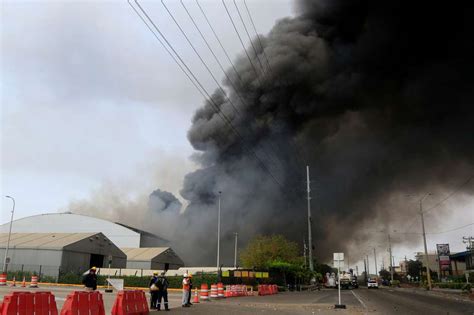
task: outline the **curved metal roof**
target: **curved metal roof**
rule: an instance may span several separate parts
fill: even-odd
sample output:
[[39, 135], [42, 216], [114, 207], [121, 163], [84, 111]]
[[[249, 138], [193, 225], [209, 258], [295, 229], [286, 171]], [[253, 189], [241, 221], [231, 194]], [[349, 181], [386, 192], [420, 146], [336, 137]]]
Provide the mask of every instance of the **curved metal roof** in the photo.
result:
[[[140, 233], [134, 231], [121, 225], [105, 220], [89, 216], [70, 213], [50, 213], [26, 217], [13, 221], [12, 230], [13, 233], [97, 233], [101, 232], [118, 247], [129, 247], [136, 248], [140, 247]], [[9, 228], [9, 222], [0, 226], [0, 233], [7, 233]]]

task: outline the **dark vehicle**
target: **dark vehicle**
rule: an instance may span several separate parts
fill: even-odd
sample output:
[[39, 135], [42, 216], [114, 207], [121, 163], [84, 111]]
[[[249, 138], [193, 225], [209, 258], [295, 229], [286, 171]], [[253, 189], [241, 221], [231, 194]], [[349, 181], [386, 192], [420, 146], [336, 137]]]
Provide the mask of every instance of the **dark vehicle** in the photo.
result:
[[354, 288], [358, 288], [359, 286], [358, 280], [357, 276], [353, 275], [352, 280], [352, 287]]

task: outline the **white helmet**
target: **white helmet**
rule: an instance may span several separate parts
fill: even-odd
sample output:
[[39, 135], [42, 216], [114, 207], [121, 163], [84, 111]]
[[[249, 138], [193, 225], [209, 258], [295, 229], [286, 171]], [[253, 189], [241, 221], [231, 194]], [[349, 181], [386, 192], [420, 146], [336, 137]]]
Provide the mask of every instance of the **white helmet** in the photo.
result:
[[185, 278], [189, 277], [188, 276], [188, 274], [186, 273], [182, 276]]

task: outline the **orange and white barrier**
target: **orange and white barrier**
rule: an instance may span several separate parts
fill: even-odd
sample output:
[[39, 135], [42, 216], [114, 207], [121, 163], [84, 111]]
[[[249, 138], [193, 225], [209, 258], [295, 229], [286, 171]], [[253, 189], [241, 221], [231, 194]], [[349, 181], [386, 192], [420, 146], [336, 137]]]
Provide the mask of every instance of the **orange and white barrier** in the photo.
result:
[[225, 297], [224, 292], [224, 288], [223, 283], [218, 283], [217, 286], [217, 292], [218, 298], [223, 298]]
[[[122, 291], [119, 291], [111, 312], [111, 315], [148, 315], [149, 313], [148, 302], [145, 295], [145, 292], [141, 290], [126, 290]], [[103, 314], [98, 314], [90, 313], [90, 315], [105, 315]]]
[[1, 314], [30, 314], [53, 315], [58, 315], [58, 311], [54, 295], [50, 292], [37, 292], [33, 293], [29, 292], [12, 292], [4, 297], [3, 303], [1, 305]]
[[31, 280], [30, 287], [33, 288], [37, 288], [38, 286], [38, 276], [34, 276], [34, 274], [31, 278]]
[[206, 283], [202, 283], [204, 284], [201, 284], [201, 299], [204, 301], [209, 301], [209, 294], [208, 285]]
[[[60, 313], [60, 315], [77, 315], [81, 314], [98, 315], [105, 315], [105, 311], [103, 299], [101, 293], [97, 291], [91, 292], [78, 291], [74, 291], [68, 295]], [[43, 314], [41, 313], [34, 313], [37, 314]], [[57, 314], [50, 314], [52, 315], [58, 315]]]
[[23, 279], [21, 287], [26, 287], [26, 280], [24, 276]]
[[259, 285], [258, 288], [258, 295], [260, 296], [277, 294], [278, 292], [278, 286], [276, 285]]
[[7, 284], [7, 275], [5, 274], [0, 274], [0, 286], [6, 286]]
[[211, 291], [210, 298], [213, 299], [217, 299], [218, 297], [218, 289], [216, 284], [211, 284]]

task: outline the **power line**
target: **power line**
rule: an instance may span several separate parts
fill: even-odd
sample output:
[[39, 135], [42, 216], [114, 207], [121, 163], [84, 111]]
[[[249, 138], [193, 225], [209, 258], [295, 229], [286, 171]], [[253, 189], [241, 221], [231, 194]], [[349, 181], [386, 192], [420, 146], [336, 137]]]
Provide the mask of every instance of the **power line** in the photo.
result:
[[473, 175], [470, 177], [453, 191], [440, 201], [431, 207], [424, 211], [423, 211], [425, 214], [437, 207], [457, 193], [474, 178], [474, 175]]
[[173, 15], [164, 2], [164, 0], [161, 0], [161, 2], [164, 7], [170, 16], [181, 32], [193, 50], [194, 52], [198, 57], [203, 65], [211, 76], [212, 78], [232, 107], [237, 113], [241, 113], [239, 111], [231, 100], [226, 94], [223, 88], [213, 74], [209, 67], [205, 62], [202, 57], [196, 49], [194, 45], [192, 43], [189, 38]]
[[[160, 0], [162, 4], [170, 16], [193, 50], [200, 60], [203, 65], [211, 76], [216, 84], [239, 117], [241, 117], [240, 112], [233, 102], [227, 95], [223, 88], [214, 75], [205, 61], [192, 43], [190, 39], [179, 23], [164, 2], [164, 0]], [[187, 9], [181, 0], [183, 7], [192, 21], [194, 25], [198, 31], [217, 62], [221, 67], [221, 69], [229, 80], [235, 91], [238, 96], [243, 104], [247, 105], [228, 76], [227, 75], [220, 62], [205, 38]], [[277, 164], [267, 152], [262, 148], [262, 153], [266, 156], [267, 160], [271, 162], [277, 166]]]
[[259, 81], [259, 85], [262, 86], [259, 76], [258, 72], [250, 57], [241, 37], [239, 32], [238, 31], [233, 19], [224, 0], [222, 0], [222, 2], [229, 18], [238, 37], [241, 44], [250, 63], [256, 75], [257, 80]]
[[243, 0], [243, 2], [249, 17], [255, 33], [261, 47], [262, 51], [267, 63], [269, 69], [273, 72], [270, 65], [269, 61], [264, 49], [262, 42], [258, 33], [256, 27], [249, 9], [246, 3], [246, 0]]
[[[138, 0], [134, 0], [136, 4], [154, 28], [160, 35], [166, 43], [197, 83], [201, 89], [197, 90], [204, 92], [206, 96], [202, 95], [206, 98], [207, 97], [216, 112], [221, 118], [231, 129], [235, 133], [242, 143], [242, 147], [248, 152], [253, 154], [257, 161], [260, 167], [267, 172], [275, 183], [283, 190], [283, 186], [268, 168], [258, 156], [254, 150], [247, 147], [244, 142], [242, 137], [238, 131], [233, 125], [228, 117], [221, 111], [219, 107], [214, 101], [210, 95], [197, 78], [181, 57], [161, 31], [159, 29], [150, 17], [143, 8], [138, 2]], [[130, 3], [130, 0], [128, 0], [129, 4], [133, 7]], [[149, 24], [145, 23], [147, 26]]]
[[240, 10], [237, 5], [236, 0], [233, 0], [234, 5], [237, 11], [239, 17], [241, 21], [245, 31], [248, 37], [250, 43], [254, 51], [256, 57], [259, 63], [263, 73], [265, 74], [265, 69], [262, 64], [260, 60], [260, 58], [249, 33], [246, 25], [241, 14]]
[[[471, 223], [460, 226], [447, 230], [443, 231], [426, 233], [428, 235], [432, 235], [443, 234], [458, 230], [474, 225], [474, 221], [473, 223]], [[417, 232], [393, 232], [394, 234], [409, 235], [420, 235], [423, 233]]]
[[448, 230], [440, 232], [436, 232], [428, 233], [426, 234], [442, 234], [458, 230], [462, 229], [466, 227], [474, 225], [474, 221], [473, 223], [471, 223], [458, 227]]
[[196, 3], [204, 17], [207, 23], [219, 44], [225, 55], [227, 59], [231, 65], [239, 80], [242, 84], [242, 80], [239, 73], [238, 72], [229, 55], [223, 45], [220, 39], [216, 33], [214, 28], [210, 22], [207, 16], [198, 1], [199, 0], [196, 0]]

